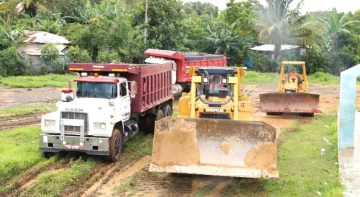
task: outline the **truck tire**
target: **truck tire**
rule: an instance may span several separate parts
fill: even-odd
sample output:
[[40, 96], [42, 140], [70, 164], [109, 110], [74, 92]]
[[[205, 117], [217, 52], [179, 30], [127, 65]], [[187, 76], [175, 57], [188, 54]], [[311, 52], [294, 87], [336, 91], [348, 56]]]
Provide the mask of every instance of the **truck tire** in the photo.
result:
[[123, 138], [122, 134], [121, 134], [119, 129], [115, 128], [113, 131], [112, 136], [109, 140], [109, 150], [110, 154], [107, 159], [111, 162], [116, 162], [119, 158], [122, 151], [123, 145]]
[[43, 152], [44, 157], [48, 159], [52, 157], [53, 155], [54, 157], [54, 153], [52, 152]]
[[170, 116], [172, 116], [172, 110], [169, 104], [166, 104], [163, 110], [164, 114], [165, 117]]
[[146, 130], [145, 128], [146, 133], [154, 133], [155, 121], [159, 120], [163, 118], [164, 118], [164, 112], [160, 109], [158, 109], [156, 113], [155, 119], [152, 115], [147, 115], [145, 118], [145, 124]]

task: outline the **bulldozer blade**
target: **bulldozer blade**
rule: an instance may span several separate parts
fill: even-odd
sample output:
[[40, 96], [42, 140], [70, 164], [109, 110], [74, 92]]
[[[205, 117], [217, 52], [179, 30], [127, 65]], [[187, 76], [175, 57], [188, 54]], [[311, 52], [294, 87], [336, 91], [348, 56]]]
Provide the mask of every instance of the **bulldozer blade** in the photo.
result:
[[182, 118], [167, 117], [156, 122], [155, 127], [152, 155], [152, 160], [149, 169], [150, 172], [160, 172], [205, 175], [237, 177], [256, 178], [279, 178], [277, 167], [277, 152], [276, 129], [267, 123], [262, 122], [231, 120]]
[[266, 94], [260, 94], [260, 105], [261, 111], [266, 112], [279, 113], [277, 112], [286, 113], [307, 113], [311, 114], [320, 112], [319, 107], [319, 95], [315, 94], [303, 93], [268, 93]]

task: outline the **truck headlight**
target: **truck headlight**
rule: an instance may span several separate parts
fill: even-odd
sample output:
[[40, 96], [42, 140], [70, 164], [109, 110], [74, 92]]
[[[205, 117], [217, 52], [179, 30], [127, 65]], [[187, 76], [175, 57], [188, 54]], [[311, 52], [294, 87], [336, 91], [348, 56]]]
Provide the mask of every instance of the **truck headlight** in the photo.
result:
[[101, 123], [103, 124], [100, 124], [100, 128], [103, 130], [107, 129], [106, 128], [106, 124], [105, 123]]
[[44, 125], [47, 127], [53, 127], [55, 124], [55, 120], [44, 120]]
[[227, 79], [225, 78], [223, 78], [222, 81], [223, 84], [227, 84]]

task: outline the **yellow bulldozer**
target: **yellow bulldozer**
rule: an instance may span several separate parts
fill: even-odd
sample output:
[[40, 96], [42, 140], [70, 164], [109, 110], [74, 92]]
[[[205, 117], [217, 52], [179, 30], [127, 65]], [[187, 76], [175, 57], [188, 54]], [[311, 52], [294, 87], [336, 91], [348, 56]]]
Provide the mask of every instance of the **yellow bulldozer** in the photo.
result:
[[[284, 113], [296, 113], [307, 116], [314, 116], [314, 113], [319, 113], [319, 102], [320, 96], [317, 94], [313, 94], [309, 93], [308, 89], [309, 83], [307, 78], [305, 62], [301, 61], [283, 61], [282, 64], [280, 74], [280, 78], [278, 82], [278, 92], [274, 93], [260, 94], [260, 106], [261, 110], [269, 115], [280, 115]], [[295, 68], [301, 65], [302, 75], [298, 74]], [[286, 67], [288, 71], [288, 76], [285, 75], [285, 71]]]
[[248, 96], [241, 94], [241, 80], [245, 74], [245, 68], [221, 67], [190, 67], [189, 72], [192, 78], [190, 94], [184, 93], [179, 101], [179, 117], [167, 117], [156, 122], [155, 127], [152, 155], [152, 160], [149, 168], [149, 172], [159, 172], [237, 177], [256, 178], [278, 178], [277, 161], [277, 132], [275, 128], [264, 122], [252, 121], [251, 112], [251, 102]]

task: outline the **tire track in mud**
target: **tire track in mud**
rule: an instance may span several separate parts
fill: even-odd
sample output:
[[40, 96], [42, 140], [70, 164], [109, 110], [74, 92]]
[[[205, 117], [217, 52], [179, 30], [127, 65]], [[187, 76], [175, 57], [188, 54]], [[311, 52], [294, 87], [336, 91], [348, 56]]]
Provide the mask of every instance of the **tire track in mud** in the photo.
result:
[[41, 115], [37, 113], [31, 113], [33, 114], [29, 114], [17, 116], [12, 116], [0, 117], [0, 131], [8, 130], [25, 126], [36, 124], [40, 124], [41, 120]]
[[[72, 186], [72, 188], [68, 188], [68, 191], [62, 193], [62, 196], [80, 196], [84, 197], [91, 196], [97, 196], [96, 193], [102, 186], [107, 184], [112, 177], [124, 171], [129, 168], [138, 161], [142, 159], [144, 155], [137, 155], [133, 153], [128, 152], [121, 155], [119, 161], [116, 163], [102, 163], [97, 166], [92, 172], [93, 174], [91, 178], [85, 184]], [[139, 145], [138, 149], [140, 149], [152, 142], [152, 138], [147, 139]], [[132, 159], [125, 159], [130, 157]]]
[[5, 194], [3, 195], [6, 196], [19, 196], [21, 193], [23, 191], [29, 186], [34, 183], [35, 183], [39, 175], [50, 172], [56, 173], [57, 172], [60, 170], [64, 170], [70, 167], [68, 163], [69, 163], [70, 160], [69, 159], [65, 159], [60, 162], [46, 167], [44, 168], [39, 168], [31, 169], [21, 177], [18, 183], [17, 188], [12, 191], [11, 193]]

